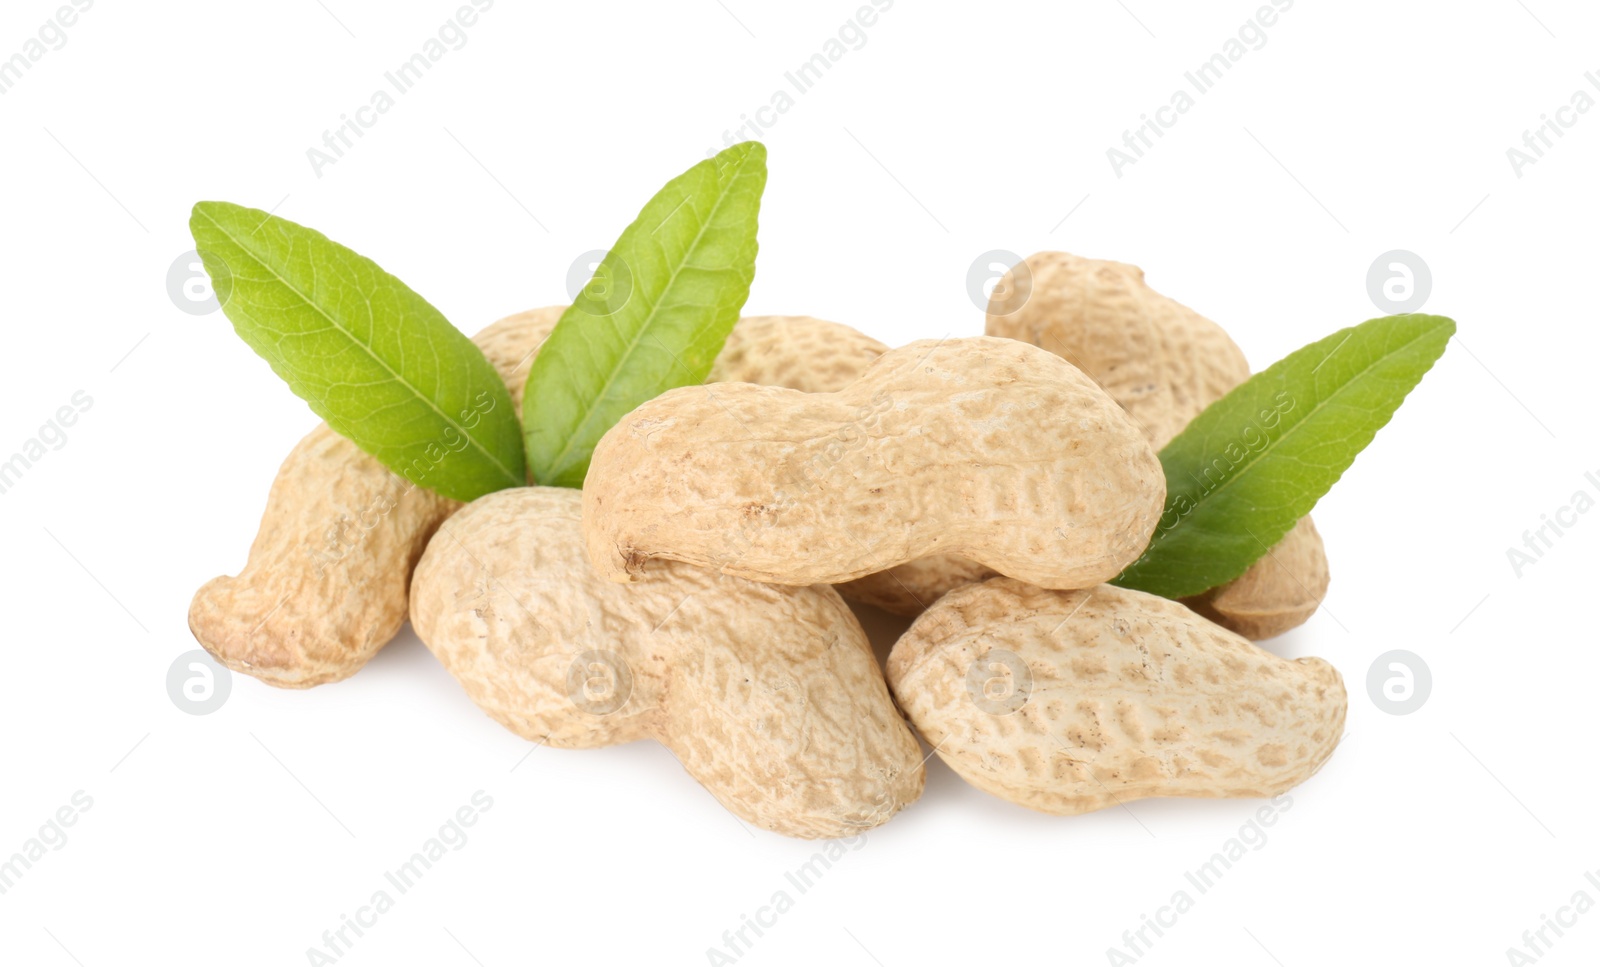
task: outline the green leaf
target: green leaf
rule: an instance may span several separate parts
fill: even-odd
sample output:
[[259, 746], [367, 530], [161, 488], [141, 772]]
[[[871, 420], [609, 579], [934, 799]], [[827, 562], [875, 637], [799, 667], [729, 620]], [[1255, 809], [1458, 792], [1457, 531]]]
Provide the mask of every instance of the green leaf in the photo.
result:
[[419, 295], [371, 261], [312, 230], [261, 211], [222, 202], [200, 202], [193, 209], [190, 228], [221, 305], [240, 336], [333, 428], [397, 473], [448, 498], [466, 500], [526, 482], [519, 427], [507, 387], [480, 350]]
[[1199, 593], [1237, 578], [1270, 549], [1333, 485], [1440, 356], [1455, 328], [1453, 320], [1437, 316], [1411, 314], [1378, 318], [1344, 330], [1294, 352], [1211, 405], [1159, 453], [1167, 480], [1167, 506], [1148, 548], [1112, 583], [1176, 599]]
[[759, 205], [766, 180], [765, 147], [758, 142], [744, 142], [688, 169], [658, 192], [625, 230], [541, 348], [529, 374], [522, 410], [529, 472], [535, 483], [581, 488], [594, 447], [607, 430], [635, 407], [671, 388], [702, 383], [739, 316], [753, 278]]

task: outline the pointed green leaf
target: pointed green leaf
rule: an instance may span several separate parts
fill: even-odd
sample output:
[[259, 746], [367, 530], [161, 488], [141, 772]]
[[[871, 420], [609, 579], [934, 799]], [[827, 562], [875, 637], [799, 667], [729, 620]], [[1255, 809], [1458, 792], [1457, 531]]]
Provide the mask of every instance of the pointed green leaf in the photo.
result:
[[1199, 593], [1237, 578], [1265, 553], [1327, 492], [1441, 355], [1456, 326], [1449, 318], [1413, 314], [1378, 318], [1341, 331], [1294, 352], [1212, 404], [1160, 452], [1168, 489], [1165, 512], [1144, 554], [1112, 583], [1176, 599]]
[[482, 352], [419, 295], [371, 261], [315, 231], [258, 210], [221, 202], [200, 202], [193, 209], [190, 228], [221, 305], [240, 336], [334, 429], [401, 475], [444, 496], [463, 501], [526, 482], [519, 427], [508, 390]]
[[523, 418], [529, 472], [535, 483], [581, 488], [594, 446], [609, 428], [635, 407], [671, 388], [703, 382], [739, 315], [753, 279], [759, 206], [766, 179], [765, 148], [758, 142], [744, 142], [690, 168], [659, 191], [626, 229], [541, 348], [528, 376]]

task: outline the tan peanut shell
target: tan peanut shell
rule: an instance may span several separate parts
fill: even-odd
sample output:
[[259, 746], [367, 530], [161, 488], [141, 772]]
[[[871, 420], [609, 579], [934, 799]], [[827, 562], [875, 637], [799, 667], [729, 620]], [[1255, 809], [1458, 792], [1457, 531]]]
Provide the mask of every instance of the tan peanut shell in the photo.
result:
[[[890, 347], [845, 325], [805, 316], [742, 317], [713, 366], [708, 382], [744, 382], [781, 386], [807, 393], [837, 392], [855, 380]], [[870, 574], [836, 586], [844, 599], [869, 604], [894, 614], [914, 616], [950, 589], [995, 575], [995, 571], [971, 561], [950, 555], [936, 555]]]
[[560, 748], [589, 748], [653, 737], [671, 749], [691, 775], [741, 819], [785, 835], [807, 838], [842, 837], [881, 824], [921, 794], [924, 778], [920, 748], [892, 704], [865, 633], [832, 588], [764, 585], [673, 562], [658, 564], [631, 585], [612, 584], [591, 572], [583, 548], [580, 493], [566, 489], [532, 487], [495, 492], [470, 504], [441, 527], [415, 571], [411, 616], [416, 632], [485, 712], [516, 734]]
[[886, 345], [848, 326], [807, 316], [751, 316], [740, 318], [715, 361], [706, 382], [744, 382], [783, 387], [807, 393], [837, 392], [852, 382], [874, 361], [890, 349]]
[[1088, 259], [1061, 252], [1041, 252], [1030, 256], [1009, 271], [995, 287], [986, 321], [987, 334], [1021, 340], [1060, 355], [1094, 379], [1143, 429], [1152, 446], [1158, 450], [1185, 428], [1193, 417], [1251, 375], [1244, 354], [1219, 325], [1149, 287], [1140, 268], [1117, 262]]
[[1322, 543], [1311, 517], [1303, 518], [1261, 558], [1238, 578], [1229, 583], [1183, 600], [1186, 605], [1215, 622], [1252, 640], [1262, 640], [1279, 635], [1306, 622], [1320, 605], [1330, 582], [1329, 567]]
[[[1041, 252], [1030, 256], [1003, 277], [990, 301], [985, 331], [1045, 348], [1072, 362], [1103, 387], [1140, 425], [1153, 448], [1159, 451], [1200, 412], [1251, 376], [1244, 354], [1219, 325], [1149, 287], [1140, 268], [1119, 262], [1088, 259], [1062, 252]], [[1223, 626], [1257, 640], [1279, 635], [1307, 621], [1325, 596], [1330, 574], [1319, 534], [1306, 517], [1239, 579], [1184, 602]]]
[[[224, 666], [280, 687], [303, 688], [344, 679], [356, 671], [397, 634], [407, 615], [407, 593], [413, 567], [436, 526], [460, 506], [398, 476], [322, 423], [290, 451], [271, 488], [264, 515], [244, 568], [236, 577], [218, 576], [200, 588], [191, 604], [188, 623], [196, 639]], [[558, 320], [563, 306], [520, 313], [496, 322], [473, 337], [507, 383], [517, 408], [533, 355]]]
[[1154, 453], [1122, 410], [1078, 370], [1053, 355], [1016, 341], [981, 338], [915, 342], [881, 356], [860, 378], [837, 393], [812, 394], [739, 382], [674, 389], [635, 409], [603, 437], [594, 453], [583, 498], [589, 558], [603, 578], [622, 581], [638, 578], [653, 557], [684, 561], [754, 580], [792, 585], [839, 583], [936, 553], [954, 553], [1041, 586], [1086, 587], [1116, 575], [1142, 552], [1164, 503], [1164, 478]]
[[891, 651], [887, 672], [895, 697], [917, 729], [952, 769], [978, 788], [1029, 808], [1061, 815], [1077, 814], [1152, 796], [1255, 797], [1276, 795], [1308, 779], [1326, 761], [1342, 737], [1348, 698], [1335, 668], [1318, 658], [1283, 659], [1208, 621], [1175, 601], [1110, 586], [1073, 591], [1046, 591], [1004, 577], [953, 590], [916, 620]]
[[[213, 578], [196, 594], [190, 609], [190, 626], [198, 641], [225, 666], [281, 687], [307, 687], [343, 679], [360, 668], [397, 633], [405, 618], [405, 600], [412, 567], [436, 526], [459, 506], [397, 476], [322, 423], [297, 445], [279, 470], [247, 567], [236, 577]], [[805, 317], [755, 317], [741, 321], [718, 363], [724, 378], [812, 383], [816, 391], [835, 389], [887, 348], [850, 328]], [[519, 414], [526, 380], [538, 347], [554, 328], [565, 307], [556, 306], [514, 314], [488, 326], [472, 338], [505, 380]]]
[[892, 614], [910, 617], [921, 613], [944, 594], [955, 588], [996, 576], [995, 570], [964, 557], [950, 554], [939, 554], [917, 559], [837, 585], [837, 590], [848, 600], [870, 605]]

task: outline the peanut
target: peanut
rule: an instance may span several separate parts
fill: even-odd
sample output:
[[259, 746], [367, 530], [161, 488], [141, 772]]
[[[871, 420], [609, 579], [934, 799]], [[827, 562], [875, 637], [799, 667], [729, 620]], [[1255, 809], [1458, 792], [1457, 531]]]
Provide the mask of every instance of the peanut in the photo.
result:
[[[344, 679], [360, 668], [397, 633], [404, 622], [411, 570], [437, 526], [460, 506], [398, 476], [322, 423], [293, 449], [281, 467], [269, 493], [266, 510], [244, 569], [235, 577], [216, 577], [198, 590], [189, 610], [189, 625], [196, 638], [222, 665], [279, 687], [304, 688]], [[536, 349], [556, 323], [563, 306], [515, 314], [490, 325], [473, 338], [506, 381], [517, 406]]]
[[917, 616], [944, 594], [955, 588], [996, 576], [994, 569], [963, 557], [947, 554], [941, 554], [918, 559], [838, 585], [839, 593], [848, 600], [871, 605], [889, 613], [909, 617]]
[[[708, 382], [744, 382], [781, 386], [808, 393], [837, 392], [855, 380], [875, 360], [890, 348], [850, 327], [806, 316], [769, 316], [741, 318], [717, 359]], [[897, 615], [914, 616], [949, 589], [993, 576], [996, 572], [972, 561], [949, 555], [937, 555], [869, 574], [836, 586], [844, 599], [868, 604]]]
[[896, 699], [921, 734], [958, 775], [989, 793], [1045, 813], [1077, 814], [1151, 796], [1235, 797], [1276, 795], [1308, 779], [1325, 762], [1341, 738], [1347, 698], [1338, 672], [1321, 659], [1284, 660], [1209, 622], [1176, 602], [1110, 585], [1075, 591], [1046, 591], [1003, 577], [951, 591], [916, 620], [891, 651], [887, 672]]
[[764, 586], [673, 561], [659, 564], [628, 586], [607, 582], [591, 572], [583, 552], [580, 492], [533, 487], [496, 492], [473, 502], [443, 525], [419, 562], [412, 587], [413, 628], [483, 710], [515, 734], [559, 748], [591, 748], [653, 737], [672, 750], [688, 771], [734, 814], [766, 829], [802, 838], [841, 837], [880, 824], [920, 796], [924, 779], [919, 746], [894, 708], [862, 628], [832, 588]]
[[[1243, 353], [1219, 325], [1147, 286], [1140, 268], [1117, 262], [1087, 259], [1061, 252], [1040, 252], [1026, 258], [996, 285], [987, 316], [986, 332], [1038, 345], [1067, 359], [1101, 385], [1140, 425], [1152, 447], [1159, 451], [1199, 413], [1249, 377], [1250, 370]], [[1308, 517], [1291, 530], [1243, 576], [1184, 602], [1223, 626], [1254, 639], [1270, 638], [1305, 623], [1327, 593], [1329, 572], [1320, 537]]]
[[1185, 428], [1193, 417], [1251, 375], [1243, 353], [1219, 325], [1148, 287], [1138, 266], [1088, 259], [1061, 252], [1041, 252], [1028, 257], [998, 282], [987, 313], [986, 333], [1017, 339], [1059, 354], [1094, 379], [1140, 425], [1151, 445], [1158, 450]]
[[1319, 607], [1330, 583], [1329, 568], [1322, 542], [1311, 517], [1303, 518], [1260, 559], [1243, 574], [1231, 582], [1183, 600], [1186, 605], [1220, 625], [1253, 640], [1273, 638], [1305, 623]]
[[890, 348], [848, 326], [806, 316], [755, 316], [740, 318], [715, 361], [707, 382], [744, 382], [784, 387], [806, 393], [837, 392], [852, 382], [874, 361]]
[[1084, 375], [1057, 357], [1017, 341], [982, 338], [917, 342], [885, 354], [840, 392], [811, 394], [741, 382], [671, 390], [637, 408], [609, 431], [595, 450], [584, 495], [584, 523], [590, 560], [603, 578], [635, 580], [653, 557], [684, 561], [755, 580], [783, 584], [839, 583], [936, 553], [953, 553], [1044, 587], [1090, 586], [1117, 574], [1143, 551], [1163, 505], [1164, 480], [1158, 460], [1129, 418]]
[[[217, 577], [200, 589], [191, 603], [190, 628], [198, 640], [225, 666], [278, 686], [301, 688], [341, 680], [360, 668], [397, 633], [403, 623], [411, 570], [433, 530], [459, 506], [397, 476], [322, 423], [295, 447], [280, 469], [246, 567], [237, 577]], [[714, 378], [795, 383], [797, 388], [815, 391], [838, 389], [887, 348], [845, 326], [802, 317], [755, 317], [741, 320], [718, 362]], [[505, 379], [519, 413], [526, 379], [538, 348], [566, 308], [556, 306], [514, 314], [491, 325], [472, 337]]]

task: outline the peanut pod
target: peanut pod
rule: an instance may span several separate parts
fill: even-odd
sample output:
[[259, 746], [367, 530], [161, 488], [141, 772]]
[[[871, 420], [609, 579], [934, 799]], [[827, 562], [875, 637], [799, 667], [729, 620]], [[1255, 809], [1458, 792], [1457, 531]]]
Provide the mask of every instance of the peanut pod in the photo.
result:
[[[262, 521], [245, 566], [237, 576], [216, 577], [197, 590], [189, 611], [189, 626], [196, 639], [221, 665], [279, 687], [304, 688], [344, 679], [355, 672], [396, 635], [406, 619], [408, 587], [414, 565], [437, 526], [460, 506], [399, 476], [322, 423], [292, 449], [272, 484]], [[519, 313], [496, 322], [472, 338], [504, 378], [518, 408], [533, 355], [560, 317], [562, 306]]]
[[922, 793], [923, 769], [918, 745], [893, 705], [865, 633], [832, 588], [766, 586], [671, 561], [658, 565], [629, 586], [607, 582], [593, 573], [584, 557], [579, 491], [533, 486], [494, 493], [474, 501], [440, 528], [417, 567], [412, 589], [413, 628], [484, 712], [518, 735], [559, 748], [592, 748], [652, 737], [671, 749], [690, 774], [736, 815], [765, 829], [806, 839], [848, 836], [886, 821]]
[[840, 583], [934, 554], [956, 554], [1044, 587], [1090, 586], [1113, 576], [1142, 552], [1161, 510], [1165, 485], [1158, 460], [1125, 413], [1078, 370], [1053, 355], [1012, 340], [980, 338], [918, 342], [885, 354], [840, 392], [812, 394], [740, 382], [674, 389], [637, 408], [610, 430], [596, 447], [584, 493], [584, 517], [589, 556], [599, 574], [614, 581], [635, 580], [653, 558], [685, 561], [754, 580], [784, 584]]
[[[1088, 259], [1061, 252], [1040, 252], [1013, 267], [996, 286], [987, 315], [986, 332], [1039, 346], [1065, 358], [1101, 385], [1139, 424], [1153, 448], [1159, 451], [1197, 415], [1251, 375], [1242, 351], [1219, 325], [1149, 287], [1140, 268], [1117, 262]], [[1304, 623], [1320, 605], [1329, 584], [1329, 569], [1320, 537], [1309, 517], [1302, 520], [1244, 574], [1228, 584], [1185, 600], [1192, 608], [1233, 631], [1258, 640], [1278, 635]]]
[[952, 591], [922, 614], [894, 647], [886, 670], [893, 692], [912, 723], [951, 768], [975, 786], [1001, 798], [1047, 813], [1077, 814], [1152, 796], [1256, 797], [1277, 795], [1308, 779], [1324, 764], [1342, 737], [1348, 699], [1338, 672], [1321, 658], [1282, 659], [1166, 598], [1110, 586], [1072, 591], [1043, 590], [1003, 577]]

